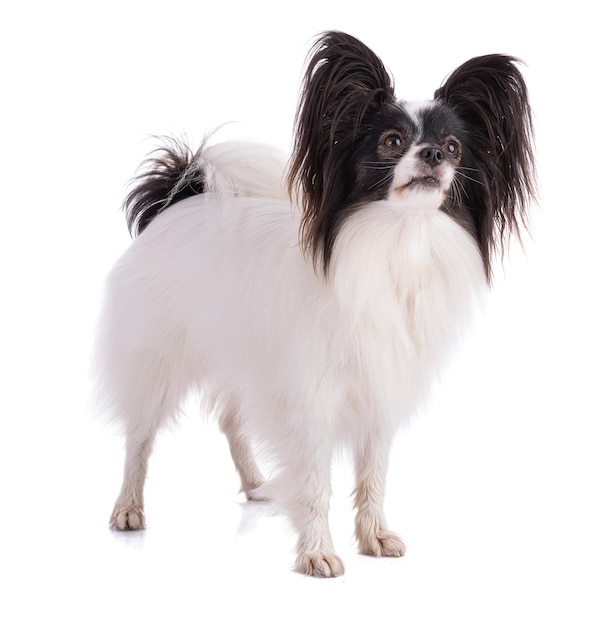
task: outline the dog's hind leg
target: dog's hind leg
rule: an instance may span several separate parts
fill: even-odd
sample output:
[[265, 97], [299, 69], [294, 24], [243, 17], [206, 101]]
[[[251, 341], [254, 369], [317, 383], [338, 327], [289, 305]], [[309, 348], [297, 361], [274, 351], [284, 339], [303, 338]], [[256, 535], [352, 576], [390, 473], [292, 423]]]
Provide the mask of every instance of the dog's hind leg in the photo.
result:
[[153, 445], [154, 434], [140, 440], [129, 437], [126, 446], [126, 457], [122, 487], [114, 507], [110, 522], [111, 526], [119, 530], [136, 530], [144, 528], [145, 524], [143, 491], [147, 473], [148, 461]]
[[221, 412], [219, 420], [220, 428], [227, 438], [232, 458], [241, 481], [241, 490], [249, 500], [264, 500], [257, 490], [264, 484], [264, 478], [255, 460], [251, 444], [242, 429], [236, 402], [230, 401]]
[[122, 360], [119, 383], [114, 389], [115, 407], [125, 426], [126, 438], [126, 454], [122, 487], [115, 504], [110, 522], [112, 527], [121, 530], [136, 530], [144, 527], [145, 523], [143, 493], [147, 472], [148, 462], [157, 433], [169, 420], [173, 419], [189, 387], [188, 382], [187, 371], [180, 359], [167, 354], [149, 355], [145, 352]]

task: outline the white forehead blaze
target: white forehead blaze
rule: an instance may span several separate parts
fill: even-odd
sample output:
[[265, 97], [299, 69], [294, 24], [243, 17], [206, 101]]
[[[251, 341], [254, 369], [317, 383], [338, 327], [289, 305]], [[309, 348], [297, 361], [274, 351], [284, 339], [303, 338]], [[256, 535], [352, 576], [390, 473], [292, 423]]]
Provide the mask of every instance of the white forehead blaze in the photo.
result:
[[423, 117], [422, 112], [423, 112], [434, 107], [434, 101], [425, 100], [427, 101], [400, 101], [400, 106], [403, 107], [413, 122], [417, 126], [418, 132], [418, 136], [421, 136], [423, 131]]

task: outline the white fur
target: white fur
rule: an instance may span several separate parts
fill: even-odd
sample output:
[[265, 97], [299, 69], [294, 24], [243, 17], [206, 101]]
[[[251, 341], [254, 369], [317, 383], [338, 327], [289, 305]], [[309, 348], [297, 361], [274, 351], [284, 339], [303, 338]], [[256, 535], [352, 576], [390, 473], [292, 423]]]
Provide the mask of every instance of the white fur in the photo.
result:
[[[106, 408], [123, 422], [127, 437], [124, 481], [111, 521], [118, 529], [144, 526], [143, 491], [147, 462], [157, 430], [173, 417], [187, 392], [200, 387], [216, 407], [246, 493], [252, 498], [275, 497], [285, 506], [299, 535], [297, 568], [312, 575], [337, 576], [344, 570], [334, 550], [327, 522], [330, 491], [330, 463], [336, 447], [349, 446], [356, 462], [356, 533], [363, 554], [401, 556], [405, 545], [387, 528], [382, 510], [388, 453], [393, 433], [423, 398], [434, 375], [462, 329], [485, 283], [482, 260], [473, 238], [451, 218], [410, 191], [370, 205], [351, 216], [338, 234], [328, 280], [315, 270], [298, 245], [299, 213], [286, 199], [281, 183], [285, 162], [268, 149], [231, 143], [206, 148], [199, 157], [210, 170], [210, 192], [182, 201], [158, 216], [119, 260], [108, 279], [94, 367]], [[280, 463], [277, 473], [265, 487], [249, 443], [253, 437], [270, 448]]]
[[454, 178], [455, 170], [451, 164], [445, 161], [430, 170], [430, 174], [435, 173], [438, 177], [439, 187], [433, 189], [428, 192], [424, 189], [406, 189], [412, 179], [425, 173], [420, 156], [421, 150], [425, 148], [428, 144], [416, 144], [403, 156], [395, 167], [390, 196], [399, 196], [409, 193], [412, 200], [406, 199], [402, 200], [404, 206], [417, 210], [437, 210], [444, 200]]

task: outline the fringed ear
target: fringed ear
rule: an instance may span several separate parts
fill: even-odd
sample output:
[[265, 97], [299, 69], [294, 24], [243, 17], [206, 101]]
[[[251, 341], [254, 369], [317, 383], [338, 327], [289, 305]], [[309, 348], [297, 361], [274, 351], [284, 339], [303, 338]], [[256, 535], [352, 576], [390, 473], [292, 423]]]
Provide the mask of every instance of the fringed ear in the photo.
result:
[[466, 129], [461, 167], [468, 168], [463, 183], [469, 208], [474, 216], [488, 278], [491, 277], [491, 252], [503, 252], [511, 236], [515, 235], [520, 238], [521, 227], [527, 227], [527, 211], [530, 200], [535, 194], [536, 185], [533, 146], [533, 125], [526, 84], [517, 66], [519, 60], [505, 55], [489, 55], [471, 59], [456, 69], [435, 93], [435, 97], [452, 107], [464, 122]]
[[288, 175], [288, 186], [291, 196], [297, 198], [303, 212], [299, 243], [304, 251], [311, 254], [315, 265], [321, 264], [326, 274], [335, 237], [341, 218], [342, 204], [354, 182], [349, 162], [349, 155], [359, 128], [369, 115], [373, 115], [385, 104], [394, 101], [393, 81], [379, 58], [360, 41], [344, 33], [333, 31], [322, 34], [310, 52], [296, 117], [295, 142]]

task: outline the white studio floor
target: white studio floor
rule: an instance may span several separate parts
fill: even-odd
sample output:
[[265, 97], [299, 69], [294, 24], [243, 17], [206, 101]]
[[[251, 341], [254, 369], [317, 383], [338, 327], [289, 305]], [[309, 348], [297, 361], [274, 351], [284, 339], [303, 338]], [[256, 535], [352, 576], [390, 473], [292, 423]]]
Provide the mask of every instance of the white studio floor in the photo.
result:
[[[498, 316], [493, 310], [494, 322], [481, 322], [444, 383], [436, 389], [429, 409], [402, 431], [394, 447], [387, 508], [390, 524], [407, 541], [407, 555], [401, 559], [375, 559], [358, 555], [353, 544], [350, 469], [344, 458], [335, 465], [332, 529], [337, 549], [347, 565], [346, 575], [336, 580], [314, 580], [291, 571], [294, 541], [284, 518], [269, 504], [244, 502], [224, 439], [215, 425], [199, 418], [192, 407], [179, 427], [162, 435], [151, 463], [146, 495], [148, 530], [124, 534], [109, 530], [107, 521], [121, 481], [121, 440], [87, 414], [84, 398], [72, 393], [60, 412], [58, 398], [41, 393], [22, 398], [21, 415], [31, 412], [36, 419], [11, 423], [10, 442], [3, 428], [2, 480], [3, 492], [0, 623], [6, 624], [125, 625], [252, 624], [355, 623], [408, 624], [413, 626], [573, 624], [600, 625], [602, 569], [599, 430], [592, 427], [593, 415], [578, 404], [574, 416], [563, 415], [565, 397], [541, 396], [551, 386], [536, 371], [528, 387], [520, 384], [534, 364], [529, 349], [509, 379], [519, 392], [501, 395], [495, 381], [484, 380], [476, 393], [465, 378], [478, 375], [485, 352], [505, 349], [488, 333]], [[66, 372], [55, 372], [53, 382], [59, 390]]]

